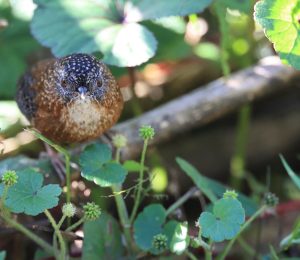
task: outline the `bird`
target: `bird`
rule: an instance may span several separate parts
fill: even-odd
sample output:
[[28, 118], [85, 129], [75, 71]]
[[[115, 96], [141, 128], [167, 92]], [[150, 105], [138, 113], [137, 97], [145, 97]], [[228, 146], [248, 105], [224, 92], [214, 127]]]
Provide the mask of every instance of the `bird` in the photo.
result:
[[82, 53], [75, 53], [64, 57], [58, 58], [52, 58], [40, 61], [24, 74], [20, 79], [17, 86], [16, 99], [19, 108], [34, 128], [41, 132], [44, 136], [53, 141], [60, 144], [66, 144], [79, 143], [95, 139], [107, 131], [116, 123], [120, 116], [123, 108], [124, 102], [120, 89], [114, 77], [108, 67], [101, 61], [91, 55]]

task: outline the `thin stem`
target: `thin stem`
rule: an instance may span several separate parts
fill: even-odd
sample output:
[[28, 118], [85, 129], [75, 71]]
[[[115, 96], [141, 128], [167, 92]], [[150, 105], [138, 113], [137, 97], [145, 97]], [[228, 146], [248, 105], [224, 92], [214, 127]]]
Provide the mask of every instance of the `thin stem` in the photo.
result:
[[1, 199], [1, 207], [4, 212], [5, 210], [5, 202], [7, 195], [9, 187], [6, 185], [4, 185], [4, 188]]
[[208, 250], [204, 248], [205, 258], [205, 260], [212, 260], [212, 251], [210, 250]]
[[128, 213], [125, 202], [121, 194], [120, 193], [121, 189], [121, 185], [113, 185], [112, 188], [112, 190], [115, 195], [116, 196], [114, 196], [117, 207], [118, 214], [123, 228], [125, 237], [129, 251], [132, 251], [133, 244], [132, 241], [130, 229], [131, 229], [131, 223], [129, 219]]
[[166, 214], [167, 215], [169, 215], [171, 213], [183, 204], [197, 192], [199, 191], [197, 187], [193, 187], [182, 196], [173, 204], [167, 209]]
[[80, 219], [72, 225], [68, 227], [65, 231], [69, 232], [73, 230], [82, 224], [85, 220], [85, 218], [83, 217]]
[[46, 215], [50, 222], [58, 239], [61, 251], [59, 255], [59, 259], [64, 260], [66, 256], [66, 248], [65, 243], [63, 239], [62, 235], [58, 227], [58, 226], [55, 221], [50, 212], [46, 209], [44, 212], [45, 216]]
[[1, 218], [6, 222], [12, 227], [14, 228], [25, 235], [30, 239], [33, 241], [51, 255], [55, 255], [55, 251], [53, 247], [42, 239], [36, 235], [24, 226], [13, 219], [5, 215], [1, 215]]
[[118, 148], [116, 150], [116, 160], [119, 164], [120, 161], [120, 158], [121, 150], [122, 149]]
[[60, 229], [63, 223], [67, 216], [65, 215], [63, 215], [57, 225], [59, 229]]
[[253, 250], [255, 249], [253, 248], [241, 237], [240, 236], [237, 240], [240, 246], [243, 248], [244, 252], [245, 252], [251, 256], [253, 257], [255, 256], [257, 251]]
[[245, 177], [245, 166], [247, 146], [249, 128], [251, 115], [251, 106], [249, 105], [245, 105], [240, 109], [238, 118], [237, 131], [235, 150], [233, 157], [232, 155], [231, 164], [231, 181], [232, 187], [238, 190], [242, 187], [241, 186], [242, 181]]
[[228, 254], [234, 244], [237, 239], [246, 228], [258, 217], [265, 211], [266, 207], [267, 206], [263, 206], [253, 214], [244, 224], [234, 238], [228, 243], [220, 257], [218, 259], [220, 260], [224, 260]]
[[145, 139], [141, 156], [140, 164], [141, 166], [139, 174], [138, 186], [137, 191], [137, 196], [136, 196], [134, 205], [133, 210], [131, 214], [130, 221], [130, 223], [134, 223], [133, 222], [137, 213], [138, 208], [140, 203], [141, 195], [143, 187], [144, 169], [145, 158], [148, 144], [148, 139]]
[[185, 250], [185, 254], [187, 255], [189, 259], [193, 260], [197, 260], [198, 259], [194, 254], [187, 250]]
[[64, 153], [65, 158], [66, 170], [66, 185], [67, 189], [66, 198], [66, 203], [70, 203], [71, 201], [71, 184], [70, 167], [70, 156], [68, 152]]
[[133, 114], [135, 115], [133, 116], [138, 116], [142, 114], [143, 112], [143, 110], [141, 106], [138, 98], [135, 93], [135, 89], [134, 89], [136, 82], [135, 72], [135, 68], [133, 67], [129, 67], [127, 68], [128, 72], [128, 76], [129, 76], [132, 89], [132, 98], [130, 102]]

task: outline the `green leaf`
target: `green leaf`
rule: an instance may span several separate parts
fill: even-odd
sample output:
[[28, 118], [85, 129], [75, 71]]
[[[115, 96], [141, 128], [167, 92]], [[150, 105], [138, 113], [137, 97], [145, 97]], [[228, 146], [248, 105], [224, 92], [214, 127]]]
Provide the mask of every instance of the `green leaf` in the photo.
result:
[[82, 259], [96, 260], [101, 259], [122, 259], [122, 255], [124, 254], [124, 248], [121, 241], [122, 236], [118, 222], [111, 216], [104, 211], [97, 220], [93, 221], [88, 221], [84, 223], [83, 232], [84, 230], [83, 253]]
[[111, 186], [115, 184], [120, 184], [124, 182], [127, 172], [120, 164], [111, 161], [112, 159], [112, 152], [106, 144], [94, 144], [87, 146], [83, 152], [80, 156], [79, 163], [82, 169], [81, 175], [86, 179], [94, 182], [98, 185], [102, 187], [107, 187]]
[[237, 10], [241, 12], [248, 13], [251, 11], [252, 4], [250, 0], [219, 0], [215, 3], [229, 9]]
[[139, 172], [141, 170], [142, 166], [139, 162], [132, 160], [128, 160], [123, 163], [123, 167], [129, 172]]
[[166, 212], [162, 205], [158, 204], [152, 204], [146, 207], [145, 207], [143, 211], [139, 214], [134, 222], [134, 238], [139, 248], [145, 251], [148, 251], [152, 249], [152, 241], [154, 236], [162, 233], [162, 225], [164, 224], [166, 217]]
[[[217, 198], [222, 198], [224, 192], [229, 188], [216, 181], [210, 179], [200, 174], [200, 172], [193, 166], [189, 163], [183, 159], [178, 157], [176, 160], [182, 170], [192, 179], [195, 184], [212, 202], [216, 201]], [[246, 196], [241, 193], [238, 193], [238, 198], [239, 200], [242, 204], [246, 212], [246, 216], [250, 216], [256, 212], [258, 208], [258, 205], [252, 200]]]
[[[39, 173], [33, 169], [26, 169], [24, 170], [17, 171], [18, 178], [18, 182], [13, 186], [9, 188], [5, 204], [12, 212], [17, 213], [23, 213], [34, 216], [40, 214], [45, 210], [57, 206], [58, 202], [58, 197], [62, 191], [60, 187], [55, 184], [50, 184], [42, 187], [43, 181], [43, 176]], [[4, 184], [0, 184], [0, 194], [2, 194], [4, 188]]]
[[6, 256], [6, 251], [1, 251], [0, 254], [0, 260], [5, 260]]
[[164, 227], [164, 233], [168, 238], [168, 246], [171, 252], [175, 253], [178, 255], [182, 254], [186, 249], [188, 247], [190, 238], [188, 234], [188, 226], [187, 222], [185, 222], [181, 223], [174, 220], [170, 220]]
[[300, 6], [298, 0], [289, 0], [288, 2], [284, 0], [263, 0], [256, 3], [254, 16], [256, 21], [263, 27], [265, 34], [274, 45], [275, 50], [279, 55], [283, 62], [289, 64], [298, 69], [300, 69], [299, 54], [300, 56], [300, 36], [299, 38], [300, 28], [299, 20], [300, 16]]
[[35, 2], [39, 4], [32, 21], [32, 31], [35, 37], [44, 45], [50, 47], [56, 56], [63, 56], [71, 53], [78, 52], [92, 53], [99, 50], [104, 55], [103, 61], [109, 64], [124, 67], [139, 65], [154, 56], [156, 49], [157, 42], [151, 32], [144, 26], [134, 23], [123, 23], [119, 21], [124, 20], [122, 9], [124, 9], [123, 2], [119, 5], [115, 5], [114, 1], [104, 0], [99, 3], [95, 0], [88, 1], [80, 0], [76, 1], [68, 0], [57, 1], [59, 0], [46, 1], [40, 0]]
[[[137, 0], [120, 1], [116, 4], [114, 0], [92, 0], [88, 1], [82, 0], [54, 0], [50, 1], [42, 0], [34, 0], [38, 7], [35, 11], [31, 26], [33, 35], [44, 45], [50, 47], [53, 53], [57, 56], [63, 56], [71, 53], [78, 52], [92, 53], [99, 50], [103, 55], [103, 61], [109, 64], [123, 67], [136, 66], [148, 61], [155, 54], [157, 46], [157, 41], [151, 32], [144, 26], [137, 23], [139, 21], [170, 16], [186, 15], [190, 13], [197, 13], [203, 10], [211, 3], [211, 0], [188, 0], [183, 2], [182, 0], [173, 0], [171, 4], [168, 0], [157, 0], [153, 1]], [[174, 44], [169, 41], [169, 45]]]
[[26, 61], [33, 51], [38, 49], [39, 46], [37, 42], [30, 34], [29, 27], [29, 23], [18, 19], [13, 15], [12, 10], [9, 6], [5, 6], [5, 3], [2, 3], [0, 7], [0, 17], [7, 20], [8, 24], [6, 28], [0, 30], [0, 69], [1, 67], [0, 74], [1, 83], [0, 92], [0, 99], [14, 99], [16, 88], [17, 83], [18, 79], [25, 70], [26, 68]]
[[133, 0], [127, 1], [126, 8], [126, 22], [137, 22], [145, 20], [154, 19], [171, 16], [184, 16], [189, 14], [202, 12], [203, 10], [211, 4], [212, 0], [184, 0], [186, 1], [178, 0], [172, 0], [172, 2], [169, 0], [151, 0], [153, 1], [145, 0]]
[[285, 169], [289, 175], [292, 180], [299, 189], [300, 189], [300, 177], [295, 174], [295, 173], [286, 161], [282, 155], [280, 155], [280, 158], [283, 165]]
[[241, 204], [238, 200], [230, 198], [223, 198], [214, 203], [213, 212], [214, 213], [206, 212], [201, 213], [199, 220], [199, 223], [201, 227], [202, 236], [211, 239], [215, 242], [220, 242], [226, 239], [232, 239], [239, 231], [241, 226], [245, 220], [245, 212]]

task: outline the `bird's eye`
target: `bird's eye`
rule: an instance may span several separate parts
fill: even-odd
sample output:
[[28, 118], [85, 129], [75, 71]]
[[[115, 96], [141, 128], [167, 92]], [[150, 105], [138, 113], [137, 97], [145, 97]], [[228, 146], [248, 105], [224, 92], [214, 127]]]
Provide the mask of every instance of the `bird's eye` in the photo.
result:
[[97, 87], [102, 87], [103, 82], [102, 81], [100, 78], [97, 82]]
[[62, 80], [61, 82], [61, 86], [65, 88], [67, 85], [67, 81], [66, 80]]

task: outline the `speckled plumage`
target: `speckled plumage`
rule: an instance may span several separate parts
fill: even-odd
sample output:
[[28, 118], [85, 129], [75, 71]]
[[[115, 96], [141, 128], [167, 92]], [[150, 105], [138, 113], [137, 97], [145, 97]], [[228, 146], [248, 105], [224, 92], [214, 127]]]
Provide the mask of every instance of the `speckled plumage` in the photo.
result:
[[123, 98], [114, 78], [106, 65], [90, 55], [84, 54], [73, 54], [63, 58], [46, 60], [38, 63], [20, 79], [17, 92], [16, 100], [20, 109], [34, 127], [38, 129], [41, 133], [55, 142], [64, 143], [70, 143], [81, 142], [95, 138], [99, 136], [111, 127], [118, 119], [121, 113], [123, 106]]

